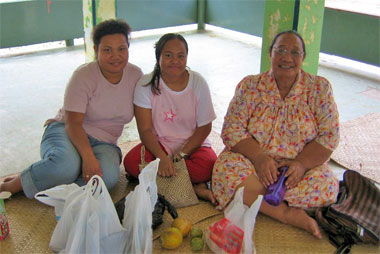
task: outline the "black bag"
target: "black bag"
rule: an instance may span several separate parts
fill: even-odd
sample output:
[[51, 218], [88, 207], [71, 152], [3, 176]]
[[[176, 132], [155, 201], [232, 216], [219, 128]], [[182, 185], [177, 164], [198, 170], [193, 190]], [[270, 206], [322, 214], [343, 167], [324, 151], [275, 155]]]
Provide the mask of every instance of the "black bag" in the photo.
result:
[[[152, 213], [152, 228], [154, 229], [156, 228], [163, 223], [163, 215], [165, 211], [166, 207], [167, 208], [169, 213], [172, 217], [174, 219], [178, 217], [178, 215], [176, 209], [170, 202], [166, 200], [164, 196], [160, 194], [158, 194], [158, 198], [154, 208], [154, 211]], [[125, 204], [125, 196], [124, 198], [117, 202], [115, 205], [116, 210], [121, 224], [124, 216]]]
[[353, 244], [364, 243], [371, 243], [379, 245], [380, 229], [380, 189], [369, 179], [352, 170], [347, 170], [344, 174], [343, 179], [340, 183], [340, 188], [338, 198], [336, 203], [326, 207], [316, 208], [315, 217], [320, 226], [328, 233], [329, 241], [338, 249], [334, 253], [350, 253]]

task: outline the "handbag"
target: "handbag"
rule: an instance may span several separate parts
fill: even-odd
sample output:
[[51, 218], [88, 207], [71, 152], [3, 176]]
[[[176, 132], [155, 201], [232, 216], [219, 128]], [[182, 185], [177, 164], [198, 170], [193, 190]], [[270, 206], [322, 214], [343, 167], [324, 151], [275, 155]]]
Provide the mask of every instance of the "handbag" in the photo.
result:
[[338, 249], [334, 253], [350, 253], [351, 246], [358, 243], [370, 243], [379, 245], [380, 231], [380, 191], [371, 180], [361, 175], [357, 172], [348, 169], [344, 174], [343, 179], [340, 183], [340, 188], [337, 202], [329, 206], [318, 208], [315, 213], [315, 217], [320, 226], [328, 233], [329, 241]]
[[[192, 185], [186, 164], [184, 159], [177, 161], [173, 161], [175, 169], [177, 170], [177, 175], [170, 177], [162, 177], [158, 175], [156, 179], [157, 184], [158, 192], [162, 195], [176, 208], [185, 207], [198, 204], [199, 202]], [[139, 165], [140, 173], [148, 164], [145, 160], [145, 148], [144, 144], [141, 148], [141, 164]]]

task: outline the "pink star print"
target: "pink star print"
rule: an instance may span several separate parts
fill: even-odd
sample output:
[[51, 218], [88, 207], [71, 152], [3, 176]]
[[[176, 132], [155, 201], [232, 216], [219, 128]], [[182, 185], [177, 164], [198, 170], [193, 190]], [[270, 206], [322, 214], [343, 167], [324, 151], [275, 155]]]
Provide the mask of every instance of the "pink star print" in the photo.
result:
[[170, 111], [171, 112], [164, 112], [165, 116], [165, 121], [170, 120], [173, 122], [174, 118], [174, 117], [177, 115], [173, 113], [171, 108]]

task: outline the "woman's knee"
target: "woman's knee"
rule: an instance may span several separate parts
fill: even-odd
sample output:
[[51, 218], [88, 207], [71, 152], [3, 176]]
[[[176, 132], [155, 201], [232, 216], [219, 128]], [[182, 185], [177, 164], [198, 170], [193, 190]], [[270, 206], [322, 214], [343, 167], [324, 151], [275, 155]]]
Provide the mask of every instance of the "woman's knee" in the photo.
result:
[[43, 167], [45, 172], [50, 172], [47, 174], [53, 175], [57, 178], [61, 179], [62, 183], [71, 183], [75, 181], [78, 177], [81, 172], [81, 160], [79, 155], [77, 152], [73, 153], [61, 148], [57, 148], [45, 154], [45, 158], [41, 162], [40, 167]]
[[93, 148], [94, 152], [94, 153], [100, 164], [102, 169], [103, 180], [109, 190], [113, 188], [117, 183], [119, 178], [120, 170], [120, 156], [119, 152], [116, 147], [109, 145], [102, 145], [102, 147], [98, 146]]
[[102, 177], [105, 184], [108, 190], [112, 190], [116, 185], [119, 179], [119, 167], [115, 168], [112, 168], [114, 169], [108, 168], [107, 170], [103, 170], [103, 177]]
[[[130, 150], [125, 156], [123, 160], [123, 163], [125, 170], [128, 174], [133, 176], [137, 178], [139, 174], [140, 170], [139, 169], [139, 165], [141, 162], [141, 148], [142, 144], [140, 143]], [[146, 151], [145, 151], [146, 153], [148, 152]]]
[[217, 157], [215, 153], [212, 149], [213, 148], [205, 147], [201, 147], [195, 151], [186, 162], [186, 165], [188, 169], [190, 177], [193, 183], [199, 183], [209, 181], [211, 180], [212, 172], [214, 165], [214, 164], [217, 159]]
[[101, 164], [103, 178], [104, 182], [109, 190], [111, 190], [117, 183], [119, 179], [120, 172], [120, 168], [119, 159], [114, 157], [113, 159], [105, 160], [100, 160], [100, 164]]
[[337, 197], [339, 190], [339, 182], [334, 173], [329, 169], [327, 165], [322, 165], [308, 171], [298, 185], [292, 189], [287, 190], [285, 194], [285, 198], [290, 206], [307, 209], [305, 208], [321, 207], [329, 205], [336, 202]]
[[257, 199], [258, 195], [264, 195], [266, 190], [263, 184], [259, 181], [258, 177], [254, 174], [251, 174], [240, 183], [237, 187], [235, 191], [236, 194], [236, 190], [242, 187], [244, 187], [244, 192], [243, 199], [245, 204], [249, 206]]

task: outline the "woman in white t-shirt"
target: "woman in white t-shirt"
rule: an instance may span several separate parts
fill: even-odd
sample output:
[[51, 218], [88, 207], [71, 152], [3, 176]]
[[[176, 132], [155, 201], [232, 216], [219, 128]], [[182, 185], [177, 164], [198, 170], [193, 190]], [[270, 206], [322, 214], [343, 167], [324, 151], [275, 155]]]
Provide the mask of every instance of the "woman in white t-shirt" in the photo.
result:
[[197, 195], [201, 198], [209, 200], [215, 205], [216, 201], [212, 193], [205, 184], [211, 180], [212, 168], [217, 157], [207, 138], [212, 128], [212, 122], [216, 117], [213, 107], [210, 92], [207, 84], [202, 76], [186, 67], [187, 62], [188, 48], [187, 42], [181, 35], [170, 33], [162, 36], [155, 46], [156, 64], [153, 72], [143, 76], [136, 87], [134, 98], [135, 115], [139, 133], [142, 143], [133, 148], [124, 158], [124, 165], [129, 176], [137, 177], [139, 173], [138, 166], [141, 162], [141, 147], [143, 143], [147, 149], [145, 158], [147, 162], [160, 158], [158, 174], [169, 178], [177, 173], [172, 162], [173, 156], [185, 158], [190, 177]]
[[83, 186], [94, 175], [101, 175], [108, 189], [110, 189], [116, 185], [119, 175], [119, 167], [122, 157], [120, 148], [116, 144], [123, 130], [124, 125], [132, 120], [134, 115], [133, 108], [133, 97], [135, 86], [143, 74], [140, 68], [128, 62], [129, 50], [130, 27], [124, 20], [108, 20], [98, 24], [92, 32], [96, 61], [79, 66], [73, 74], [66, 88], [63, 106], [54, 119], [49, 119], [46, 123], [46, 128], [42, 138], [40, 151], [42, 159], [24, 170], [18, 176], [6, 178], [4, 182], [0, 183], [0, 191], [9, 191], [13, 193], [23, 191], [28, 198], [33, 198], [37, 192], [62, 184], [76, 183]]

